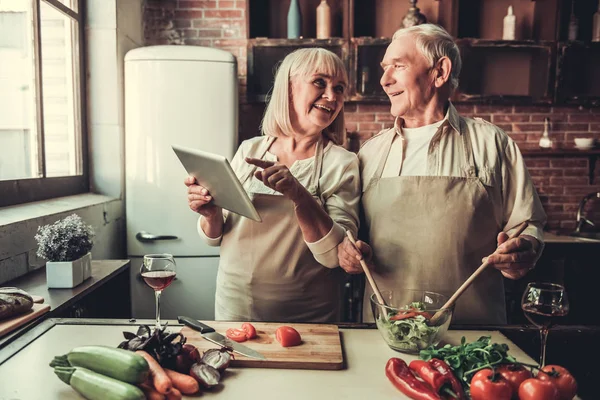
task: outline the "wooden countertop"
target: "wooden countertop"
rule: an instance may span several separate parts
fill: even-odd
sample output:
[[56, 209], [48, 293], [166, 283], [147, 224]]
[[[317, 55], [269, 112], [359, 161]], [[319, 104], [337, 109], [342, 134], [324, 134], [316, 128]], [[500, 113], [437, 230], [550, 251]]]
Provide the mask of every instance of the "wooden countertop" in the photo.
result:
[[[275, 399], [407, 399], [387, 380], [383, 368], [390, 357], [399, 357], [408, 362], [417, 357], [394, 351], [387, 346], [376, 329], [355, 329], [341, 327], [340, 331], [346, 369], [337, 371], [293, 370], [246, 368], [231, 368], [224, 375], [221, 385], [213, 390], [204, 392], [202, 398], [236, 399], [245, 398]], [[54, 356], [66, 353], [73, 347], [92, 344], [115, 346], [123, 340], [123, 330], [135, 332], [136, 324], [116, 325], [69, 325], [67, 320], [51, 326], [52, 319], [43, 323], [47, 329], [0, 366], [0, 374], [4, 383], [0, 387], [0, 398], [45, 399], [81, 399], [80, 395], [57, 378], [48, 364]], [[470, 330], [450, 330], [446, 336], [446, 341], [458, 345], [462, 336], [466, 336], [468, 341], [473, 341], [484, 335], [491, 335], [494, 342], [508, 344], [512, 355], [522, 362], [536, 363], [504, 335], [497, 331]], [[180, 331], [176, 322], [171, 325], [173, 331]], [[0, 351], [0, 364], [3, 359], [5, 350]], [[35, 329], [42, 330], [42, 324]]]
[[74, 288], [64, 289], [48, 289], [46, 282], [46, 272], [45, 267], [39, 269], [4, 284], [2, 286], [16, 287], [26, 291], [30, 294], [44, 297], [44, 304], [49, 304], [51, 307], [50, 311], [41, 317], [18, 329], [12, 333], [0, 338], [0, 349], [23, 331], [30, 328], [44, 319], [53, 317], [66, 310], [71, 306], [109, 281], [117, 275], [127, 270], [130, 264], [130, 260], [92, 260], [92, 276]]

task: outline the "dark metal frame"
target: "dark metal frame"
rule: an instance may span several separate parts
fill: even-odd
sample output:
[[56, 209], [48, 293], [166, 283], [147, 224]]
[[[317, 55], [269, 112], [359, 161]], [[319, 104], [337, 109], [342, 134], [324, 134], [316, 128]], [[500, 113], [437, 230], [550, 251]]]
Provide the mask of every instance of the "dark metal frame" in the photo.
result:
[[[37, 116], [39, 167], [42, 177], [37, 178], [8, 180], [0, 181], [0, 207], [36, 201], [88, 192], [89, 188], [88, 148], [86, 102], [86, 67], [85, 56], [86, 52], [85, 31], [85, 1], [78, 0], [78, 12], [69, 9], [57, 0], [31, 0], [33, 5], [34, 25], [34, 49], [36, 60], [36, 82]], [[78, 101], [80, 140], [79, 144], [81, 155], [80, 163], [82, 167], [80, 175], [61, 177], [46, 177], [44, 138], [43, 113], [42, 73], [41, 68], [41, 39], [39, 10], [41, 1], [46, 3], [78, 22], [79, 60], [79, 67], [78, 76], [80, 92]]]

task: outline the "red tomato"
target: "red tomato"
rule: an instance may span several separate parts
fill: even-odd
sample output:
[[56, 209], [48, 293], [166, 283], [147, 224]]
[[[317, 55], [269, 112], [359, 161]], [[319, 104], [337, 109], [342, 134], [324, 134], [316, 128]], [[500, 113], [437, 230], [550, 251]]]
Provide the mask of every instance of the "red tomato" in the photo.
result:
[[301, 337], [299, 333], [294, 328], [287, 326], [282, 326], [276, 329], [276, 338], [279, 343], [283, 346], [281, 347], [287, 347], [296, 346], [301, 344]]
[[537, 374], [537, 378], [541, 380], [547, 380], [553, 382], [558, 389], [561, 400], [571, 400], [577, 394], [577, 385], [576, 381], [569, 371], [563, 367], [556, 365], [547, 365]]
[[471, 381], [471, 388], [470, 386], [472, 400], [510, 400], [513, 394], [511, 384], [499, 374], [494, 374], [491, 369], [484, 369], [476, 372]]
[[518, 393], [520, 400], [558, 400], [560, 399], [557, 387], [551, 382], [533, 378], [531, 378], [526, 380], [520, 385]]
[[226, 335], [228, 338], [237, 342], [243, 342], [247, 340], [246, 332], [244, 330], [238, 329], [230, 328], [226, 330]]
[[243, 323], [242, 326], [242, 330], [246, 333], [247, 339], [252, 339], [256, 337], [257, 336], [255, 327], [252, 324], [248, 323]]
[[496, 370], [505, 380], [509, 382], [513, 391], [513, 394], [517, 394], [520, 386], [523, 381], [527, 379], [532, 378], [532, 373], [521, 365], [515, 364], [500, 365]]

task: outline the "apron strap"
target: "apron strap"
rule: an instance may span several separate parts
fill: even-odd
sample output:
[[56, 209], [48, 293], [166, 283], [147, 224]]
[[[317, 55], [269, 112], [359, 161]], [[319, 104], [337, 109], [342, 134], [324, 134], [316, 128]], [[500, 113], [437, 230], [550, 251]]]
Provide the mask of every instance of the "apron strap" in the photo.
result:
[[[247, 155], [255, 158], [262, 159], [270, 147], [273, 142], [275, 141], [276, 137], [267, 135], [263, 141], [260, 144], [256, 153]], [[257, 168], [257, 166], [252, 165], [245, 174], [242, 179], [240, 179], [242, 185], [244, 185], [247, 180], [253, 175]]]
[[307, 188], [311, 194], [316, 196], [320, 196], [320, 190], [319, 179], [321, 175], [324, 155], [324, 149], [322, 135], [316, 144], [315, 155], [315, 162], [310, 180], [308, 183]]
[[368, 190], [371, 186], [375, 184], [381, 177], [387, 161], [391, 148], [393, 142], [396, 136], [398, 136], [395, 129], [388, 139], [384, 142], [383, 153], [376, 170], [373, 176], [367, 185], [364, 191]]
[[470, 133], [463, 119], [461, 117], [460, 122], [460, 127], [462, 139], [464, 156], [465, 158], [465, 165], [464, 169], [467, 177], [475, 177], [477, 176], [475, 167], [473, 151], [471, 143]]

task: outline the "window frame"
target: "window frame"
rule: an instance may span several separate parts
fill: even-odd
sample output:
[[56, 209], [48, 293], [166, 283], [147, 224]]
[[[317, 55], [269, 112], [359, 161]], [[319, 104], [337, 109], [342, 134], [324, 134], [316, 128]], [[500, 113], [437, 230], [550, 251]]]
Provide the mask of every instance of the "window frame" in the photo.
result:
[[[38, 132], [38, 162], [42, 177], [0, 181], [0, 207], [8, 206], [89, 192], [89, 163], [87, 125], [86, 57], [85, 24], [85, 0], [77, 1], [77, 13], [56, 0], [31, 0], [33, 8], [33, 16], [34, 52], [36, 56], [35, 64], [37, 117], [36, 121]], [[82, 169], [80, 175], [57, 177], [46, 177], [45, 147], [43, 101], [42, 63], [40, 5], [42, 1], [58, 10], [66, 16], [78, 21], [79, 47], [79, 84], [80, 90], [78, 103], [80, 118], [80, 145]]]

